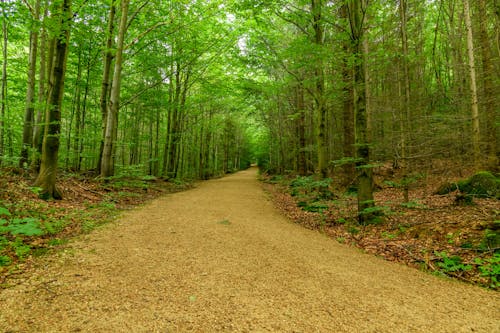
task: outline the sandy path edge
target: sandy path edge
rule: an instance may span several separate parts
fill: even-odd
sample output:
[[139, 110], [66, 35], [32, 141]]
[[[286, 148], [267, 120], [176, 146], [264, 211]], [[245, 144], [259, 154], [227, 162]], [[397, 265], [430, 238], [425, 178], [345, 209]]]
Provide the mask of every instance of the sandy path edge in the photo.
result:
[[120, 220], [72, 243], [66, 251], [37, 261], [37, 267], [22, 284], [0, 292], [0, 332], [500, 332], [500, 297], [498, 293], [436, 277], [364, 254], [355, 249], [340, 245], [317, 232], [307, 230], [291, 223], [279, 214], [267, 199], [255, 177], [256, 169], [251, 169], [222, 179], [205, 182], [195, 189], [166, 196], [138, 209], [125, 213]]

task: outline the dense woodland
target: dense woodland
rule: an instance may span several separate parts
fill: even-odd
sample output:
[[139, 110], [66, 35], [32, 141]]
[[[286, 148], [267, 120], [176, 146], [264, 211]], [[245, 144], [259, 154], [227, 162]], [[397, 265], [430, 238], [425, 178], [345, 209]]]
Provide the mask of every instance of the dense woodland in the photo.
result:
[[1, 0], [2, 66], [0, 129], [0, 163], [31, 175], [45, 198], [61, 198], [57, 185], [57, 169], [90, 174], [106, 179], [119, 174], [140, 174], [171, 179], [205, 179], [246, 167], [255, 162], [270, 173], [308, 175], [341, 179], [345, 185], [357, 183], [360, 212], [373, 206], [373, 167], [388, 161], [406, 177], [438, 168], [437, 161], [453, 160], [477, 170], [498, 168], [500, 53], [500, 0], [357, 0], [333, 1], [311, 0], [283, 1], [111, 0], [101, 1], [67, 0]]

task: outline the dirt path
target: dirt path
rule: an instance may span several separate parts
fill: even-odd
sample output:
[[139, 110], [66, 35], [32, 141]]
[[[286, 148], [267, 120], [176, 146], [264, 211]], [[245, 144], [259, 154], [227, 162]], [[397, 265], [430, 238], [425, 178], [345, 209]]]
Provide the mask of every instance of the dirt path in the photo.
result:
[[256, 169], [251, 169], [222, 179], [203, 183], [196, 189], [167, 196], [126, 214], [120, 221], [99, 230], [74, 243], [63, 253], [40, 260], [28, 279], [17, 286], [3, 291], [0, 295], [0, 332], [357, 332], [500, 332], [500, 297], [498, 293], [442, 279], [361, 253], [357, 250], [340, 245], [322, 235], [290, 223], [274, 209], [256, 180]]

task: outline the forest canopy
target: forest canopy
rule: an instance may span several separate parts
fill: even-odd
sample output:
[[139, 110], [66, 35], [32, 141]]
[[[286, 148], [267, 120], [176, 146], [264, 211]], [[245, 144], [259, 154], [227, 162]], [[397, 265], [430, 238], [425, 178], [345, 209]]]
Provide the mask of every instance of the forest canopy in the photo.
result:
[[498, 169], [500, 54], [500, 2], [483, 0], [340, 0], [276, 1], [123, 0], [91, 1], [77, 0], [1, 0], [2, 49], [2, 77], [0, 119], [0, 163], [31, 175], [46, 197], [61, 198], [57, 185], [57, 169], [88, 173], [105, 178], [132, 172], [170, 179], [206, 179], [247, 167], [254, 162], [267, 172], [342, 178], [343, 184], [357, 183], [360, 211], [373, 206], [372, 170], [377, 164], [389, 161], [409, 177], [417, 171], [437, 169], [436, 161], [451, 159], [478, 169]]

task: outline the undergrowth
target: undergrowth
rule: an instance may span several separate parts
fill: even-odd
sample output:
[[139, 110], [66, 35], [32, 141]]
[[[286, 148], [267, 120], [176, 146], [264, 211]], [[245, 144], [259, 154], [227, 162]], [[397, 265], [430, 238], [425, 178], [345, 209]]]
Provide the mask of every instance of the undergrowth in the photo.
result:
[[[417, 196], [401, 196], [401, 188], [417, 190], [426, 180], [420, 175], [409, 180], [400, 181], [394, 180], [381, 182], [386, 185], [376, 194], [377, 204], [364, 213], [376, 215], [369, 225], [359, 225], [357, 217], [355, 185], [344, 188], [340, 186], [336, 187], [331, 179], [318, 179], [312, 176], [305, 177], [263, 176], [264, 181], [273, 185], [274, 190], [284, 194], [279, 196], [278, 206], [291, 218], [309, 228], [317, 229], [326, 233], [341, 243], [351, 244], [367, 250], [368, 252], [440, 275], [454, 278], [497, 290], [500, 289], [500, 221], [494, 218], [499, 216], [500, 210], [492, 207], [498, 207], [500, 203], [493, 198], [487, 198], [488, 208], [477, 206], [458, 206], [452, 195], [449, 199], [437, 195]], [[294, 212], [294, 208], [288, 207], [291, 203], [303, 213]], [[433, 193], [436, 191], [425, 189], [424, 193]], [[476, 201], [482, 199], [475, 193]], [[485, 217], [477, 219], [478, 214]]]
[[39, 189], [35, 187], [30, 187], [23, 177], [1, 170], [3, 178], [0, 183], [4, 189], [0, 194], [0, 286], [7, 275], [18, 270], [22, 264], [34, 257], [47, 253], [64, 245], [74, 236], [88, 232], [114, 219], [120, 211], [139, 204], [165, 193], [180, 191], [189, 188], [191, 184], [182, 182], [172, 183], [159, 180], [154, 177], [134, 174], [125, 176], [121, 175], [104, 181], [100, 181], [75, 174], [64, 174], [60, 182], [61, 187], [64, 191], [64, 198], [60, 201], [44, 201], [38, 198]]

